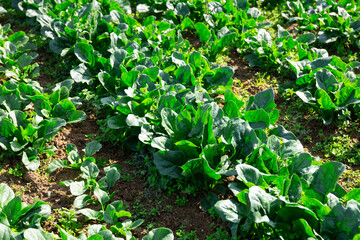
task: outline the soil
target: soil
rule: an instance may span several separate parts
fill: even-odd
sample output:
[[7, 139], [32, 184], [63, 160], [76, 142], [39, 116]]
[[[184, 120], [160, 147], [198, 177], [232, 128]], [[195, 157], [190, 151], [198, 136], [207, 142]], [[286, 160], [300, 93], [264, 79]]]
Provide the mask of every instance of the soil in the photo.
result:
[[[201, 195], [195, 196], [183, 194], [179, 196], [187, 199], [185, 206], [180, 206], [175, 203], [178, 195], [170, 195], [157, 189], [151, 189], [145, 179], [136, 174], [137, 169], [134, 166], [127, 163], [131, 158], [132, 153], [119, 150], [119, 148], [110, 144], [104, 144], [102, 148], [95, 156], [98, 159], [104, 159], [111, 164], [119, 164], [121, 167], [121, 175], [127, 176], [126, 180], [120, 179], [112, 188], [116, 193], [112, 200], [122, 200], [132, 214], [139, 218], [144, 218], [145, 222], [138, 228], [134, 230], [134, 237], [141, 238], [149, 232], [148, 226], [154, 223], [156, 224], [152, 228], [163, 226], [172, 229], [174, 233], [184, 225], [186, 232], [196, 231], [198, 239], [204, 239], [211, 234], [216, 232], [216, 230], [220, 225], [224, 229], [228, 229], [225, 223], [219, 219], [215, 220], [208, 213], [203, 211], [200, 206]], [[49, 175], [44, 172], [51, 160], [45, 158], [41, 160], [46, 163], [36, 171], [24, 171], [23, 177], [20, 177], [9, 174], [9, 168], [16, 168], [19, 159], [14, 159], [8, 160], [3, 167], [0, 175], [0, 179], [5, 183], [12, 188], [15, 193], [20, 196], [23, 202], [31, 204], [38, 200], [46, 202], [50, 204], [53, 210], [52, 215], [55, 219], [60, 217], [56, 210], [63, 208], [71, 209], [75, 197], [71, 195], [68, 187], [62, 185], [58, 185], [59, 182], [67, 180], [80, 180], [80, 171], [63, 168], [57, 170]], [[80, 123], [68, 125], [58, 133], [50, 144], [53, 145], [58, 149], [50, 159], [66, 159], [67, 156], [65, 148], [67, 143], [71, 143], [75, 144], [81, 153], [87, 143], [93, 140], [88, 135], [97, 133], [99, 129], [96, 124], [96, 120], [94, 114], [89, 114], [87, 119]], [[43, 222], [43, 228], [47, 231], [59, 234], [56, 225], [56, 220]]]

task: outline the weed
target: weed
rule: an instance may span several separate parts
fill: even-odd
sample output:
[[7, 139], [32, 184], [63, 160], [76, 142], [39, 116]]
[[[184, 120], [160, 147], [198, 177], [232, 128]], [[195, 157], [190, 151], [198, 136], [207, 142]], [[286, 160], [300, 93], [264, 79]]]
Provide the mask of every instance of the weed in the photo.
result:
[[[207, 240], [220, 240], [229, 239], [231, 238], [228, 232], [226, 231], [221, 227], [217, 228], [216, 228], [216, 232], [210, 235], [205, 239]], [[213, 225], [213, 227], [217, 227], [214, 225]]]
[[343, 187], [348, 188], [346, 189], [351, 190], [355, 188], [359, 188], [360, 186], [360, 181], [359, 177], [360, 175], [360, 171], [358, 170], [345, 170], [342, 176], [341, 177], [340, 181]]
[[125, 181], [130, 182], [132, 182], [135, 178], [132, 174], [128, 173], [122, 173], [122, 174], [121, 178]]
[[190, 233], [186, 233], [185, 228], [187, 227], [183, 225], [181, 225], [181, 227], [176, 231], [176, 235], [179, 237], [176, 239], [181, 240], [196, 240], [198, 239], [196, 231], [191, 231]]
[[17, 163], [15, 167], [14, 168], [10, 167], [9, 167], [7, 172], [5, 172], [9, 175], [12, 175], [17, 177], [21, 177], [20, 178], [24, 175], [25, 171], [24, 166], [18, 163]]
[[175, 199], [175, 204], [180, 205], [178, 206], [184, 207], [187, 203], [189, 200], [184, 197], [180, 198], [178, 195], [176, 201]]
[[75, 216], [76, 212], [74, 209], [61, 208], [59, 209], [54, 209], [55, 214], [56, 214], [60, 217], [56, 219], [58, 220], [57, 221], [60, 227], [61, 227], [67, 231], [71, 234], [79, 233], [83, 227], [83, 223], [77, 222], [77, 217]]

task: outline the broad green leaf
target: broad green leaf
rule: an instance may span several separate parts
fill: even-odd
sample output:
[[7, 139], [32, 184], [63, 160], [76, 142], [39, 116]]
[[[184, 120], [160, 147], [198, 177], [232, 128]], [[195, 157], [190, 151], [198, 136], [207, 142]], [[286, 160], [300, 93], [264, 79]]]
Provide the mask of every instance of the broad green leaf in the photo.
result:
[[224, 139], [227, 143], [232, 145], [236, 151], [236, 153], [240, 158], [244, 158], [250, 155], [257, 146], [258, 144], [258, 139], [254, 130], [250, 127], [249, 123], [239, 118], [232, 118], [228, 123], [226, 128], [224, 129], [223, 136]]
[[87, 203], [91, 201], [92, 197], [86, 194], [82, 194], [84, 195], [77, 196], [74, 201], [73, 204], [74, 207], [80, 209], [85, 207]]
[[72, 195], [77, 196], [82, 195], [88, 188], [85, 183], [84, 181], [76, 181], [71, 183], [70, 184], [70, 191]]
[[208, 42], [211, 36], [211, 33], [205, 24], [201, 22], [197, 22], [195, 25], [195, 28], [202, 42], [203, 46]]
[[186, 140], [182, 140], [175, 143], [175, 144], [179, 150], [183, 151], [189, 158], [195, 158], [199, 156], [199, 146], [195, 145], [193, 142]]
[[106, 191], [103, 190], [98, 187], [100, 186], [96, 186], [94, 190], [94, 195], [95, 195], [102, 206], [106, 206], [105, 205], [110, 199], [110, 198]]
[[351, 190], [344, 196], [345, 201], [347, 201], [353, 199], [359, 202], [360, 202], [360, 190], [359, 188], [355, 188]]
[[85, 83], [89, 85], [91, 84], [93, 77], [93, 76], [90, 71], [85, 65], [86, 64], [82, 63], [77, 67], [75, 68], [70, 71], [70, 74], [72, 78], [75, 82]]
[[288, 222], [294, 221], [298, 219], [305, 219], [310, 225], [315, 227], [318, 223], [319, 220], [314, 212], [303, 206], [299, 205], [297, 206], [286, 206], [277, 211], [277, 214], [283, 221]]
[[173, 240], [174, 238], [174, 236], [171, 230], [166, 228], [158, 228], [150, 231], [147, 235], [143, 237], [143, 240], [159, 240], [157, 239], [166, 240]]
[[298, 219], [294, 221], [293, 222], [293, 231], [301, 235], [305, 238], [311, 238], [316, 239], [316, 236], [313, 231], [312, 226], [310, 226], [308, 222], [304, 219]]
[[234, 200], [230, 199], [226, 200], [221, 200], [216, 203], [214, 207], [215, 211], [219, 214], [223, 221], [225, 221], [233, 223], [239, 223], [246, 215], [246, 206], [242, 204], [238, 203]]
[[322, 89], [318, 89], [315, 93], [315, 98], [316, 96], [317, 101], [320, 105], [320, 108], [327, 110], [337, 109], [336, 105], [333, 102], [327, 92]]
[[244, 118], [250, 125], [254, 130], [259, 129], [265, 129], [269, 127], [270, 123], [270, 117], [268, 113], [263, 109], [259, 109], [255, 110], [245, 111], [242, 113], [244, 114]]
[[237, 176], [236, 178], [243, 182], [244, 183], [249, 187], [256, 185], [259, 186], [267, 187], [267, 185], [263, 178], [263, 176], [266, 174], [261, 173], [258, 169], [252, 166], [245, 164], [239, 164], [236, 166]]
[[102, 148], [102, 146], [99, 142], [95, 140], [96, 141], [92, 141], [86, 144], [85, 151], [85, 157], [90, 157], [92, 156]]
[[356, 93], [355, 95], [356, 91], [355, 88], [351, 86], [345, 86], [347, 87], [342, 87], [340, 90], [335, 93], [336, 101], [336, 105], [340, 108], [344, 108], [351, 104], [356, 104], [360, 103], [360, 99], [357, 97], [355, 97]]
[[99, 169], [97, 165], [93, 162], [89, 160], [85, 160], [82, 164], [80, 168], [82, 172], [82, 178], [87, 179], [96, 179], [99, 174]]
[[223, 112], [224, 111], [226, 116], [228, 116], [231, 120], [231, 118], [235, 118], [239, 117], [239, 108], [235, 102], [231, 100], [230, 100], [226, 102], [223, 108]]
[[290, 185], [288, 189], [287, 194], [288, 197], [291, 202], [297, 202], [301, 199], [302, 195], [302, 184], [300, 178], [295, 174], [294, 174], [291, 179]]
[[309, 45], [310, 44], [314, 43], [316, 40], [316, 38], [314, 34], [312, 33], [306, 33], [308, 34], [303, 34], [299, 35], [299, 36], [297, 40], [299, 42], [304, 43]]
[[17, 214], [22, 211], [22, 202], [20, 197], [16, 197], [12, 199], [7, 203], [6, 207], [3, 208], [2, 211], [7, 217], [8, 220], [11, 225], [12, 225], [17, 223], [13, 221], [15, 220]]
[[98, 78], [100, 82], [105, 89], [112, 94], [115, 94], [116, 89], [118, 81], [112, 76], [108, 73], [104, 71], [102, 71], [98, 74]]
[[335, 92], [338, 90], [339, 84], [335, 77], [329, 70], [325, 69], [322, 69], [318, 71], [317, 72], [315, 76], [316, 76], [316, 86], [318, 89], [320, 88], [327, 92]]
[[116, 116], [110, 117], [107, 122], [108, 127], [111, 129], [116, 129], [125, 128], [127, 126], [126, 121], [126, 116], [124, 115], [118, 115]]
[[216, 173], [216, 171], [210, 167], [208, 161], [207, 163], [206, 159], [200, 158], [195, 158], [197, 159], [192, 159], [188, 161], [183, 165], [181, 167], [183, 170], [183, 175], [186, 176], [196, 176], [196, 174], [205, 175], [216, 180], [219, 180], [221, 177], [221, 175]]
[[0, 208], [3, 209], [15, 196], [15, 195], [11, 188], [6, 185], [5, 183], [1, 183], [0, 186]]
[[261, 188], [257, 186], [252, 186], [254, 187], [249, 188], [249, 192], [247, 195], [247, 206], [250, 219], [256, 223], [261, 223], [263, 222], [268, 224], [273, 225], [272, 219], [276, 212], [280, 209], [283, 203], [279, 198], [274, 197], [267, 193]]
[[161, 175], [169, 176], [173, 178], [177, 178], [181, 177], [181, 173], [182, 171], [180, 167], [182, 165], [186, 162], [187, 159], [185, 155], [182, 151], [161, 151], [154, 153], [153, 158], [154, 156], [154, 162]]
[[39, 157], [35, 156], [32, 156], [28, 157], [28, 154], [25, 152], [23, 152], [22, 155], [22, 161], [25, 166], [27, 170], [33, 171], [39, 168], [40, 164], [40, 160]]
[[26, 230], [25, 230], [24, 234], [24, 238], [28, 240], [53, 240], [53, 238], [52, 234], [44, 232], [43, 230], [31, 228]]
[[80, 122], [86, 119], [86, 115], [85, 112], [78, 110], [76, 110], [72, 112], [68, 118], [67, 121], [68, 124], [73, 123], [74, 123]]
[[105, 179], [106, 177], [106, 182], [108, 186], [108, 190], [109, 189], [115, 184], [117, 180], [119, 180], [121, 176], [119, 170], [114, 166], [110, 166], [109, 168], [105, 170], [106, 174]]
[[323, 58], [319, 58], [315, 60], [310, 63], [311, 69], [314, 70], [319, 68], [323, 68], [331, 63], [332, 59], [332, 57], [321, 57]]
[[85, 208], [78, 210], [77, 213], [80, 213], [84, 215], [90, 219], [99, 220], [102, 218], [102, 213], [98, 211], [93, 210], [88, 208]]
[[185, 16], [190, 14], [190, 10], [187, 4], [182, 2], [179, 2], [176, 6], [174, 10], [175, 15], [182, 16], [183, 19]]
[[0, 240], [15, 240], [15, 236], [13, 235], [12, 230], [8, 227], [4, 225], [1, 222], [0, 225]]
[[291, 175], [295, 173], [300, 173], [301, 170], [310, 166], [311, 166], [312, 160], [312, 158], [310, 154], [308, 153], [300, 153], [293, 158], [291, 163], [288, 167], [288, 168], [290, 175]]
[[58, 160], [53, 160], [49, 165], [46, 171], [47, 173], [51, 173], [55, 171], [56, 169], [61, 168], [67, 167], [67, 161], [65, 160], [56, 159]]
[[328, 215], [324, 216], [324, 220], [321, 224], [322, 233], [336, 237], [341, 237], [343, 231], [346, 235], [344, 236], [353, 236], [359, 232], [360, 223], [357, 219], [360, 214], [360, 204], [356, 201], [352, 199], [348, 201], [344, 207], [341, 203], [336, 204]]
[[270, 88], [268, 89], [263, 91], [256, 94], [254, 98], [250, 98], [248, 102], [246, 107], [246, 111], [259, 109], [261, 108], [265, 110], [267, 112], [271, 112], [276, 106], [276, 104], [274, 102], [274, 91]]
[[322, 165], [321, 165], [319, 169], [315, 172], [314, 177], [311, 183], [311, 187], [317, 192], [324, 195], [325, 196], [333, 190], [339, 177], [343, 172], [345, 170], [345, 166], [341, 163], [337, 162], [328, 162]]
[[95, 63], [95, 59], [93, 51], [94, 51], [93, 46], [87, 43], [79, 42], [75, 45], [75, 47], [74, 52], [76, 56], [81, 62], [90, 64], [92, 67]]

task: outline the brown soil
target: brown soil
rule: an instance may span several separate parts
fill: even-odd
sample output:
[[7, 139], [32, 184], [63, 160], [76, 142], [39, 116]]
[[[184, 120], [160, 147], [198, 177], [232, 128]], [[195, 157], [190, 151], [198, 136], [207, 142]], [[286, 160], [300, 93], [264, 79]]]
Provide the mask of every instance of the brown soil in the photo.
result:
[[[135, 236], [140, 238], [147, 234], [150, 229], [146, 227], [154, 222], [155, 224], [152, 228], [162, 226], [172, 229], [174, 233], [183, 225], [185, 228], [186, 232], [196, 231], [198, 239], [206, 239], [207, 236], [215, 232], [217, 227], [221, 226], [226, 229], [225, 223], [220, 220], [214, 220], [208, 213], [201, 210], [199, 202], [202, 196], [195, 197], [187, 195], [180, 195], [188, 200], [185, 206], [181, 207], [175, 203], [177, 194], [170, 196], [165, 193], [155, 189], [150, 189], [145, 179], [137, 174], [135, 167], [127, 163], [131, 157], [131, 153], [122, 151], [116, 146], [109, 144], [104, 144], [101, 150], [96, 154], [96, 158], [108, 160], [110, 164], [118, 163], [121, 167], [121, 174], [128, 177], [120, 179], [111, 190], [117, 191], [112, 201], [121, 200], [127, 205], [130, 212], [138, 218], [144, 218], [145, 222], [139, 228], [134, 231]], [[0, 174], [0, 179], [11, 187], [22, 199], [26, 204], [31, 204], [38, 200], [46, 202], [52, 206], [52, 210], [63, 208], [71, 209], [74, 198], [66, 186], [58, 185], [59, 181], [72, 180], [80, 180], [80, 171], [69, 169], [59, 169], [49, 175], [44, 173], [50, 160], [42, 159], [46, 163], [37, 171], [26, 171], [22, 177], [13, 176], [8, 173], [9, 168], [15, 168], [17, 160], [10, 161], [3, 166], [3, 170]], [[52, 159], [66, 159], [67, 155], [65, 149], [67, 143], [71, 143], [75, 144], [80, 152], [90, 140], [87, 135], [99, 132], [94, 115], [89, 115], [88, 119], [80, 123], [68, 125], [56, 135], [54, 139], [50, 144], [56, 146], [58, 149]], [[56, 220], [44, 222], [43, 228], [50, 232], [58, 233], [57, 224]], [[59, 214], [53, 211], [52, 215], [55, 219], [60, 217]], [[211, 225], [215, 221], [215, 228]]]

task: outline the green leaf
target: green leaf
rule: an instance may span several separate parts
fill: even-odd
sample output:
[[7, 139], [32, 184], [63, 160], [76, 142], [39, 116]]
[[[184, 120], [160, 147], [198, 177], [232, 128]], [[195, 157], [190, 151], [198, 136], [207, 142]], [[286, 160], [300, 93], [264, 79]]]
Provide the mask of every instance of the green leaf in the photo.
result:
[[183, 19], [185, 16], [190, 14], [190, 10], [187, 4], [182, 2], [181, 2], [177, 4], [174, 11], [175, 15], [182, 16]]
[[79, 66], [71, 70], [70, 73], [71, 76], [74, 81], [80, 83], [85, 83], [89, 85], [91, 84], [93, 77], [93, 76], [90, 71], [85, 65], [84, 63], [81, 63]]
[[10, 228], [6, 226], [1, 223], [0, 224], [0, 240], [15, 240], [15, 238], [13, 234], [11, 229]]
[[308, 34], [303, 34], [299, 35], [298, 39], [297, 40], [298, 42], [308, 44], [308, 45], [314, 43], [316, 40], [316, 38], [314, 34], [312, 33], [306, 33]]
[[230, 118], [230, 119], [239, 117], [239, 109], [237, 105], [234, 101], [230, 100], [226, 102], [223, 108], [223, 111], [226, 113], [224, 114]]
[[265, 129], [269, 127], [270, 123], [270, 117], [268, 113], [263, 109], [259, 109], [255, 110], [252, 110], [243, 112], [245, 120], [250, 123], [250, 125], [254, 130], [259, 129]]
[[300, 153], [293, 158], [291, 163], [288, 167], [288, 168], [290, 175], [297, 173], [299, 174], [302, 169], [306, 168], [311, 166], [312, 162], [312, 158], [310, 154], [308, 153]]
[[80, 213], [84, 215], [90, 219], [99, 220], [103, 217], [102, 213], [98, 211], [93, 210], [88, 208], [85, 208], [78, 210], [77, 213]]
[[274, 197], [267, 193], [261, 188], [257, 186], [252, 186], [254, 187], [249, 188], [249, 192], [247, 195], [247, 206], [250, 219], [256, 223], [260, 223], [264, 222], [273, 225], [272, 219], [276, 211], [278, 211], [283, 203], [280, 199]]
[[267, 112], [271, 112], [276, 106], [276, 104], [274, 102], [274, 91], [270, 88], [268, 89], [263, 91], [256, 94], [254, 98], [250, 98], [248, 102], [246, 107], [246, 111], [260, 109], [262, 108], [263, 109]]
[[239, 118], [232, 118], [228, 123], [226, 128], [224, 129], [223, 138], [226, 142], [232, 145], [236, 151], [237, 157], [244, 158], [250, 155], [257, 146], [258, 144], [258, 139], [254, 130], [250, 127], [249, 123]]
[[311, 183], [311, 187], [317, 192], [324, 195], [325, 196], [333, 190], [339, 177], [344, 171], [345, 170], [345, 166], [341, 163], [337, 162], [328, 162], [322, 165], [321, 165], [319, 169], [315, 172], [313, 179]]
[[77, 196], [74, 201], [73, 204], [73, 205], [75, 208], [79, 208], [80, 209], [85, 207], [87, 203], [91, 201], [92, 197], [86, 194], [82, 194], [84, 195]]
[[360, 202], [360, 190], [359, 188], [355, 188], [351, 190], [344, 196], [344, 200], [347, 201], [353, 199], [359, 202]]
[[232, 67], [226, 66], [228, 67], [223, 67], [215, 69], [215, 73], [213, 76], [209, 77], [205, 77], [206, 80], [210, 86], [214, 86], [216, 87], [220, 86], [224, 86], [229, 89], [230, 88], [231, 88], [233, 82], [232, 77], [234, 74], [234, 68]]
[[100, 186], [96, 186], [94, 190], [94, 194], [97, 198], [101, 205], [103, 206], [110, 200], [109, 196], [106, 191], [103, 190], [98, 187]]
[[24, 234], [24, 238], [28, 240], [52, 240], [54, 239], [52, 235], [52, 234], [44, 232], [43, 230], [31, 228], [26, 230], [25, 230]]
[[323, 68], [331, 63], [332, 59], [332, 57], [322, 57], [320, 58], [319, 58], [315, 60], [310, 63], [311, 69], [314, 70], [319, 68]]
[[205, 24], [201, 22], [197, 22], [195, 25], [195, 28], [202, 42], [203, 46], [208, 42], [211, 36], [211, 33]]
[[245, 205], [238, 203], [234, 200], [233, 199], [230, 199], [226, 200], [221, 200], [217, 202], [214, 206], [215, 211], [219, 214], [223, 221], [225, 221], [233, 223], [239, 223], [246, 215], [247, 210]]
[[22, 157], [22, 161], [26, 168], [27, 169], [31, 171], [33, 171], [39, 168], [40, 164], [40, 160], [39, 157], [35, 156], [30, 156], [30, 158], [29, 158], [27, 153], [25, 152], [23, 152]]
[[328, 215], [324, 216], [324, 220], [321, 224], [322, 233], [330, 236], [339, 237], [343, 236], [348, 237], [353, 236], [358, 233], [360, 225], [359, 221], [360, 209], [360, 205], [357, 201], [353, 200], [349, 200], [345, 206], [342, 205], [342, 203], [338, 203], [333, 207], [331, 211]]
[[5, 208], [2, 209], [2, 211], [7, 217], [11, 225], [15, 225], [17, 223], [13, 221], [15, 220], [17, 214], [22, 211], [22, 202], [20, 197], [16, 197], [12, 199], [8, 202]]
[[119, 180], [121, 176], [119, 170], [114, 166], [109, 166], [111, 167], [104, 168], [106, 175], [106, 182], [108, 186], [108, 190], [109, 189], [115, 184], [117, 180]]
[[102, 71], [98, 74], [98, 78], [100, 82], [105, 89], [112, 94], [115, 94], [116, 89], [118, 81], [112, 76], [108, 73], [104, 71]]
[[337, 91], [339, 87], [339, 83], [336, 79], [335, 77], [329, 70], [325, 69], [318, 70], [315, 76], [316, 78], [316, 87], [324, 90], [327, 92], [333, 92], [333, 93]]
[[262, 186], [266, 187], [267, 185], [263, 178], [263, 176], [266, 174], [261, 173], [258, 169], [252, 166], [245, 164], [238, 164], [236, 167], [237, 177], [235, 177], [244, 183], [249, 187], [256, 185], [258, 186]]
[[81, 42], [77, 42], [74, 49], [74, 52], [76, 56], [81, 62], [90, 64], [92, 67], [95, 63], [95, 59], [93, 51], [94, 51], [92, 45], [85, 43]]
[[96, 179], [99, 173], [99, 170], [97, 164], [89, 160], [85, 160], [82, 164], [80, 168], [82, 172], [82, 178], [87, 179]]
[[205, 175], [216, 180], [219, 180], [221, 177], [221, 175], [216, 173], [216, 171], [210, 167], [208, 161], [207, 163], [206, 159], [200, 158], [196, 158], [198, 159], [192, 159], [188, 161], [183, 165], [181, 167], [183, 170], [183, 175], [186, 176], [195, 176], [196, 174]]
[[199, 146], [195, 145], [193, 142], [186, 140], [182, 140], [175, 143], [175, 144], [179, 150], [183, 151], [189, 158], [194, 158], [199, 157]]
[[107, 122], [108, 127], [111, 129], [118, 129], [127, 127], [126, 120], [127, 116], [123, 115], [119, 115], [111, 117], [110, 117]]
[[84, 181], [76, 181], [71, 183], [70, 184], [70, 191], [72, 195], [77, 196], [81, 195], [88, 189], [88, 185], [87, 187]]
[[174, 238], [174, 236], [171, 230], [166, 228], [158, 228], [150, 231], [147, 235], [143, 237], [143, 240], [159, 240], [157, 239], [166, 240], [173, 240]]
[[302, 184], [300, 178], [295, 174], [294, 174], [291, 179], [290, 185], [288, 190], [287, 193], [288, 197], [291, 202], [297, 202], [301, 199], [302, 195]]
[[68, 118], [67, 121], [68, 124], [80, 122], [86, 119], [86, 115], [85, 112], [78, 110], [76, 110], [72, 112]]
[[187, 159], [185, 155], [182, 151], [161, 151], [154, 153], [154, 162], [161, 175], [169, 176], [173, 178], [178, 178], [182, 176], [181, 174], [182, 170], [179, 166], [183, 165], [186, 161]]
[[311, 237], [311, 238], [315, 239], [317, 238], [313, 231], [312, 227], [309, 224], [305, 219], [298, 219], [294, 221], [293, 222], [293, 232], [297, 233], [307, 239]]
[[1, 183], [0, 186], [0, 209], [3, 209], [15, 196], [15, 195], [11, 188], [6, 185], [5, 183]]
[[92, 141], [86, 144], [85, 151], [85, 157], [90, 157], [92, 156], [102, 148], [102, 146], [98, 141], [94, 140], [95, 141]]

